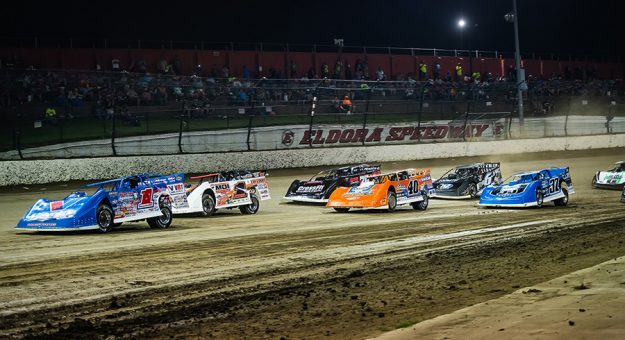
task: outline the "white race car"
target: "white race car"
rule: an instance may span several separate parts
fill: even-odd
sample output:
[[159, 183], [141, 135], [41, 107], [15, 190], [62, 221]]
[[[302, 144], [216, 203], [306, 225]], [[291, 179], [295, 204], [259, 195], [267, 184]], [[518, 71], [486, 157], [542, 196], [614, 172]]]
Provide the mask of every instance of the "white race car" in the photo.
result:
[[592, 184], [594, 188], [613, 189], [620, 190], [624, 188], [625, 184], [625, 162], [623, 161], [616, 162], [616, 163], [614, 168], [610, 170], [598, 171], [595, 175], [592, 180]]
[[187, 185], [185, 189], [187, 196], [188, 205], [172, 209], [174, 214], [200, 213], [204, 216], [210, 216], [214, 214], [217, 209], [232, 208], [238, 207], [243, 214], [254, 214], [258, 211], [260, 200], [265, 200], [270, 199], [270, 195], [267, 180], [263, 171], [256, 172], [242, 171], [230, 172], [214, 173], [188, 178], [191, 180], [197, 180], [194, 184]]

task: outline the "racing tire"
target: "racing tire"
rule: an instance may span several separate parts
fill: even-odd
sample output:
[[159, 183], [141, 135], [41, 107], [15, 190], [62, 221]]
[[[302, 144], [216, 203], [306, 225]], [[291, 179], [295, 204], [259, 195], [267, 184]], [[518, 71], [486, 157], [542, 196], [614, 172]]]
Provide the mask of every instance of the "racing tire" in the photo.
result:
[[202, 211], [199, 213], [203, 216], [206, 217], [210, 216], [214, 214], [216, 210], [215, 207], [215, 201], [211, 194], [206, 193], [202, 195]]
[[569, 196], [568, 191], [566, 188], [562, 187], [562, 192], [564, 195], [565, 196], [561, 198], [554, 201], [555, 206], [565, 206], [568, 204]]
[[96, 219], [100, 233], [106, 233], [113, 229], [114, 225], [115, 225], [114, 220], [114, 215], [112, 210], [107, 204], [101, 203], [96, 210]]
[[350, 209], [351, 208], [339, 207], [334, 207], [333, 209], [337, 212], [341, 213], [345, 213], [349, 211]]
[[477, 187], [475, 183], [470, 183], [467, 189], [467, 194], [472, 198], [478, 197], [477, 196]]
[[411, 203], [412, 208], [415, 210], [426, 210], [429, 204], [429, 199], [427, 195], [423, 195], [424, 200], [423, 201]]
[[156, 217], [146, 219], [148, 224], [151, 228], [167, 229], [171, 224], [173, 219], [172, 214], [171, 208], [165, 204], [161, 204], [161, 209], [162, 215]]
[[257, 197], [255, 196], [251, 196], [251, 203], [246, 205], [240, 206], [239, 205], [239, 210], [240, 210], [242, 214], [255, 214], [258, 212], [259, 208], [259, 201]]
[[389, 212], [393, 212], [396, 209], [397, 205], [397, 198], [396, 193], [392, 191], [388, 191], [387, 196], [387, 208]]
[[595, 174], [592, 179], [592, 182], [591, 183], [593, 188], [596, 187], [597, 179]]
[[543, 194], [541, 190], [539, 188], [536, 192], [536, 201], [537, 205], [536, 206], [537, 208], [541, 208], [543, 204], [544, 200]]

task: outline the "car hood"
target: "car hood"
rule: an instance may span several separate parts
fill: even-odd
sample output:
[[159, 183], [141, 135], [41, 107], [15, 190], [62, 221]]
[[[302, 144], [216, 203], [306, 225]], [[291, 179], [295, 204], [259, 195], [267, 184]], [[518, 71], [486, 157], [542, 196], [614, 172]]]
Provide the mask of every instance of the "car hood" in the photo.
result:
[[25, 221], [44, 221], [55, 220], [74, 217], [85, 204], [93, 196], [87, 196], [83, 191], [71, 194], [62, 200], [55, 200], [39, 199], [26, 214], [23, 219]]

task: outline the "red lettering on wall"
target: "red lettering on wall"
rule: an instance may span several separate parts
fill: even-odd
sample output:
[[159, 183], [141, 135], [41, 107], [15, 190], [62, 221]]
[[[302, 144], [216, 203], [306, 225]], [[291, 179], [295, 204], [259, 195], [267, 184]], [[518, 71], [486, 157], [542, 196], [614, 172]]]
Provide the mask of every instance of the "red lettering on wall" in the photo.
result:
[[383, 130], [383, 128], [375, 128], [374, 130], [368, 138], [367, 136], [366, 142], [377, 142], [381, 141], [381, 134]]
[[389, 135], [386, 137], [385, 141], [394, 141], [399, 139], [399, 135], [401, 132], [402, 128], [397, 127], [393, 127], [389, 129]]
[[339, 142], [342, 143], [349, 143], [351, 142], [353, 137], [354, 137], [355, 131], [352, 129], [345, 129], [341, 134]]
[[481, 137], [483, 133], [489, 126], [490, 125], [482, 124], [484, 125], [480, 125], [474, 126], [475, 130], [474, 137]]
[[326, 139], [325, 143], [328, 144], [333, 144], [339, 141], [339, 139], [341, 135], [341, 130], [332, 129], [334, 130], [330, 130]]
[[325, 140], [326, 139], [322, 138], [323, 130], [316, 130], [315, 138], [312, 144], [323, 144]]
[[311, 143], [311, 136], [314, 136], [315, 132], [316, 131], [305, 131], [302, 139], [299, 144], [302, 145], [307, 145]]
[[352, 140], [352, 142], [358, 142], [363, 143], [369, 130], [367, 129], [357, 129], [355, 133], [354, 137]]

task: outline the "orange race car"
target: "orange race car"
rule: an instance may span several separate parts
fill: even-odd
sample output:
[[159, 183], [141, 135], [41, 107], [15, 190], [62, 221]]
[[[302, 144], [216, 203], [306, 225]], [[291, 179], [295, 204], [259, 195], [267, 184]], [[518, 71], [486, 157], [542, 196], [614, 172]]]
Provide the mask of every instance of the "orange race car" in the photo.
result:
[[398, 205], [410, 204], [416, 210], [423, 210], [427, 209], [428, 203], [428, 194], [433, 188], [432, 182], [429, 169], [408, 169], [395, 172], [376, 175], [370, 175], [366, 176], [356, 185], [349, 187], [339, 187], [333, 192], [328, 201], [326, 206], [334, 208], [337, 212], [346, 212], [353, 208], [378, 209], [386, 209], [389, 211], [394, 211]]

